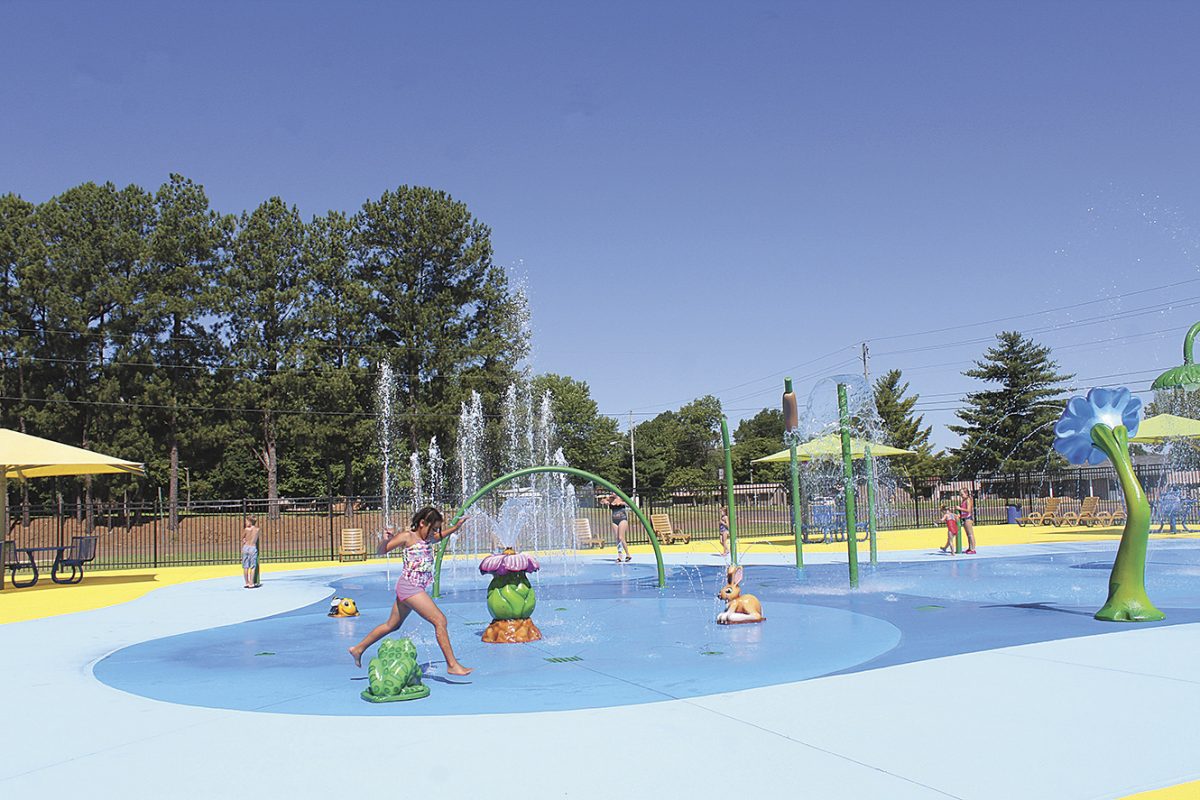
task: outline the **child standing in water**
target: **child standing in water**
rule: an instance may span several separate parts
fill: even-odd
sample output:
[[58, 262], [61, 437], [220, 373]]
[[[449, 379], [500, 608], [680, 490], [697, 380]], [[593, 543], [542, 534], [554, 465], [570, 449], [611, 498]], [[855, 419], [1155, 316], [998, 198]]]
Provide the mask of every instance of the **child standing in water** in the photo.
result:
[[356, 665], [360, 667], [363, 653], [378, 640], [399, 629], [412, 610], [434, 626], [436, 639], [446, 660], [448, 674], [465, 675], [473, 671], [461, 664], [454, 655], [449, 638], [446, 617], [426, 592], [433, 579], [434, 561], [433, 543], [449, 536], [459, 529], [465, 520], [442, 531], [443, 514], [433, 507], [425, 507], [415, 513], [410, 530], [393, 533], [382, 548], [381, 554], [403, 546], [403, 565], [396, 586], [396, 599], [387, 621], [377, 626], [359, 643], [348, 650]]
[[943, 547], [939, 548], [942, 553], [953, 555], [955, 554], [955, 538], [958, 532], [958, 521], [956, 513], [953, 512], [948, 505], [944, 504], [941, 506], [942, 513], [941, 521], [946, 525], [947, 531], [947, 538], [946, 543]]

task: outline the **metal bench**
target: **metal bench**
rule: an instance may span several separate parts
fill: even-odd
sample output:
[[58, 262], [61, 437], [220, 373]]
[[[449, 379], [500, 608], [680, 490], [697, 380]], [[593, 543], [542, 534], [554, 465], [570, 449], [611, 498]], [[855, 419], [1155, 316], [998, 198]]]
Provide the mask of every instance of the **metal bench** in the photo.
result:
[[[81, 582], [84, 572], [84, 565], [94, 560], [97, 554], [97, 536], [75, 536], [71, 546], [64, 549], [54, 562], [51, 573], [52, 580], [59, 584], [75, 584]], [[71, 568], [71, 575], [66, 578], [60, 578], [59, 573], [67, 567]]]
[[[23, 588], [35, 585], [39, 578], [39, 569], [31, 554], [23, 550], [18, 550], [14, 540], [4, 540], [0, 549], [0, 563], [2, 563], [1, 571], [5, 569], [11, 571], [11, 581], [14, 587]], [[32, 577], [27, 580], [18, 580], [17, 574], [18, 570], [32, 570]], [[21, 553], [25, 554], [25, 560], [21, 561]]]

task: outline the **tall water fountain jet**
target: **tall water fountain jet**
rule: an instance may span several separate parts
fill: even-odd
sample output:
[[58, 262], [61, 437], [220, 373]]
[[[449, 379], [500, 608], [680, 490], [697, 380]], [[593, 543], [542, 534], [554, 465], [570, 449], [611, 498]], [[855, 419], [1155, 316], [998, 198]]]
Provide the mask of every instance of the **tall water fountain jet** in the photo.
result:
[[412, 452], [409, 457], [410, 477], [412, 488], [412, 502], [415, 508], [420, 508], [426, 505], [426, 500], [423, 483], [419, 452]]
[[395, 429], [394, 404], [396, 388], [394, 374], [389, 363], [383, 362], [380, 366], [376, 389], [376, 406], [378, 410], [377, 427], [377, 436], [382, 462], [382, 518], [385, 526], [391, 523], [393, 457], [394, 459], [396, 431]]
[[426, 503], [441, 507], [447, 503], [445, 472], [445, 461], [438, 446], [436, 437], [432, 437], [427, 452], [427, 467], [428, 481], [426, 485]]

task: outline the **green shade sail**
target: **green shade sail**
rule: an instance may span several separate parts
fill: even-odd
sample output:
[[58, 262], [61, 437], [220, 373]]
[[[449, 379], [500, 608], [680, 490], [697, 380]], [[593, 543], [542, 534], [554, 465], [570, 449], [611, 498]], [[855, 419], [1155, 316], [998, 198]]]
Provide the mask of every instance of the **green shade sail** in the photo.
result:
[[[797, 458], [802, 461], [827, 458], [836, 459], [842, 457], [842, 446], [840, 434], [831, 434], [797, 445]], [[852, 438], [851, 443], [851, 454], [853, 459], [865, 458], [865, 448], [869, 446], [872, 457], [890, 457], [917, 454], [912, 451]], [[752, 461], [755, 463], [764, 462], [790, 462], [790, 450], [785, 450]]]

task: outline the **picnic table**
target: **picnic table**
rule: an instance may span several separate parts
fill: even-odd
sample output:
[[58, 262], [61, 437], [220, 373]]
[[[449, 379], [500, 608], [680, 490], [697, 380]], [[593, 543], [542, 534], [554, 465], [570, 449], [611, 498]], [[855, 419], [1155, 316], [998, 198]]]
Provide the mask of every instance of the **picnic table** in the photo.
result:
[[[83, 565], [93, 560], [96, 554], [96, 537], [92, 536], [74, 537], [70, 545], [17, 547], [14, 541], [6, 540], [3, 544], [3, 568], [12, 571], [12, 584], [19, 589], [36, 585], [40, 578], [39, 559], [44, 563], [47, 559], [43, 554], [54, 553], [51, 563], [51, 575], [53, 582], [61, 584], [79, 583], [83, 576]], [[17, 572], [27, 570], [33, 574], [30, 579], [18, 580]], [[60, 578], [58, 574], [69, 566], [72, 574], [65, 578]], [[24, 553], [24, 559], [19, 558]]]

